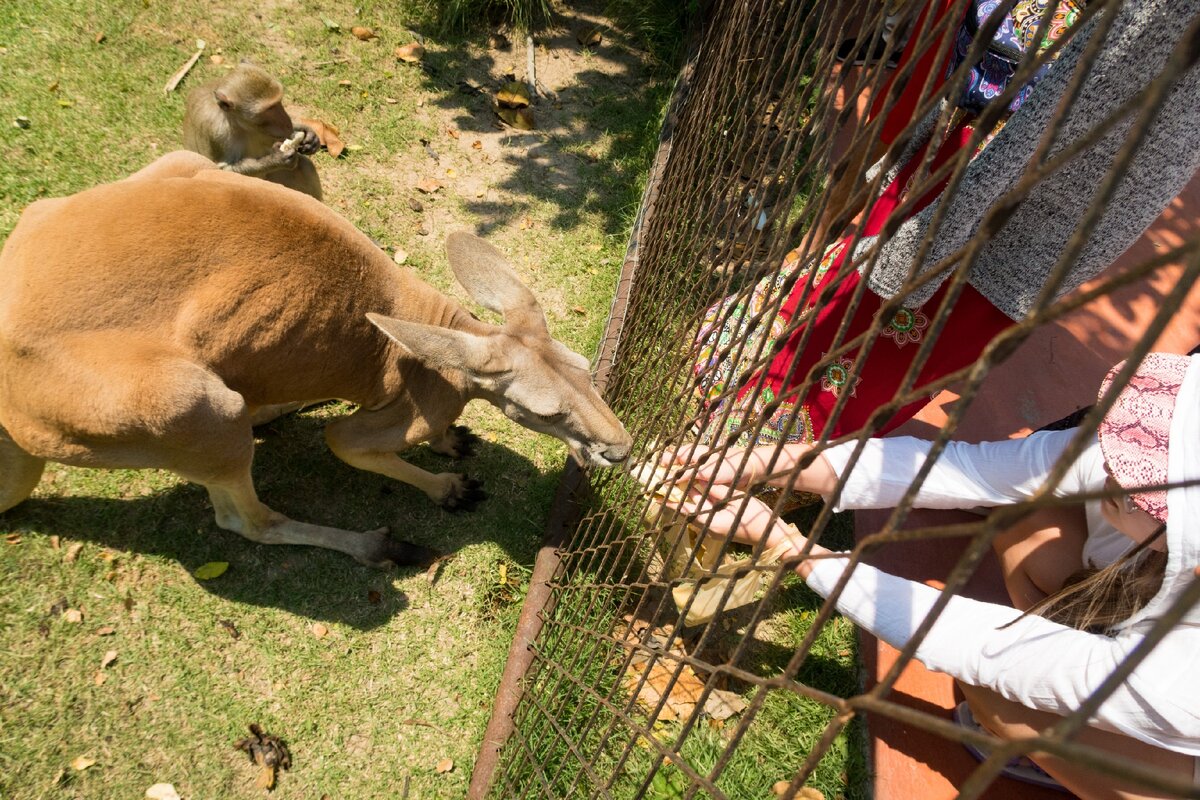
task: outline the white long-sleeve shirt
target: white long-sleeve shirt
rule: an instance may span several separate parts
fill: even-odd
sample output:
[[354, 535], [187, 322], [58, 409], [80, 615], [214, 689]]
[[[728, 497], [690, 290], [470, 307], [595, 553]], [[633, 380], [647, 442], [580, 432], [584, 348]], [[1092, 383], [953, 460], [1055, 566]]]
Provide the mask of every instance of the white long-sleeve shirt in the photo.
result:
[[[1070, 713], [1108, 677], [1142, 638], [1141, 626], [1126, 628], [1113, 637], [1084, 632], [1034, 616], [1002, 629], [1020, 615], [1014, 608], [954, 596], [916, 651], [916, 657], [929, 667], [970, 684], [991, 689], [1028, 707], [1059, 714]], [[1179, 753], [1200, 755], [1200, 627], [1185, 625], [1170, 634], [1098, 711], [1091, 723]], [[968, 508], [1006, 504], [1030, 497], [1041, 485], [1074, 431], [1033, 434], [1025, 439], [981, 444], [954, 443], [943, 453], [919, 492], [915, 505], [922, 508]], [[859, 563], [838, 600], [839, 611], [895, 648], [903, 647], [931, 609], [940, 591]], [[883, 508], [893, 506], [908, 487], [930, 448], [929, 442], [908, 438], [872, 439], [847, 479], [840, 508]], [[1102, 518], [1097, 504], [1089, 503], [1085, 562], [1101, 568], [1133, 544]], [[1103, 486], [1103, 460], [1096, 442], [1072, 466], [1056, 493], [1066, 495]], [[822, 596], [829, 596], [844, 571], [844, 560], [817, 560], [806, 582]], [[849, 443], [824, 451], [835, 472], [842, 475], [855, 444]]]

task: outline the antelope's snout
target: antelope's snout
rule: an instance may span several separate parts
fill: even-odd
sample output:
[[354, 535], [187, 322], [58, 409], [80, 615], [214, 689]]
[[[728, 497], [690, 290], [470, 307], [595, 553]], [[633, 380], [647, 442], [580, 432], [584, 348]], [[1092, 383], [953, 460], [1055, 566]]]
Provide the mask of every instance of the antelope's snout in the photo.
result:
[[583, 457], [578, 460], [595, 467], [612, 467], [622, 463], [628, 458], [632, 449], [632, 439], [621, 427], [621, 434], [617, 441], [592, 443], [583, 448]]

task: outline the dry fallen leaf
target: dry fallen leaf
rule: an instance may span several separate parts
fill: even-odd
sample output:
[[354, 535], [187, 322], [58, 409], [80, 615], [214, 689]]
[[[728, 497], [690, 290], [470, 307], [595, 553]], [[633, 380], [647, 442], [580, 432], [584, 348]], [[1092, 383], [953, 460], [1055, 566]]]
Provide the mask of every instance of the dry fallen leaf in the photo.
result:
[[722, 721], [738, 714], [746, 709], [747, 704], [743, 698], [735, 692], [714, 688], [706, 699], [703, 712], [715, 721]]
[[215, 54], [209, 57], [210, 62], [215, 65], [219, 65], [223, 64], [225, 60], [223, 56], [219, 54]]
[[76, 561], [82, 551], [84, 546], [83, 543], [76, 543], [69, 546], [66, 551], [63, 559], [68, 563]]
[[395, 48], [394, 54], [398, 60], [408, 63], [415, 63], [421, 60], [425, 52], [425, 48], [419, 43], [415, 42]]
[[217, 621], [230, 635], [235, 640], [239, 639], [241, 635], [240, 632], [236, 626], [232, 621], [225, 619], [221, 619]]
[[168, 783], [158, 783], [151, 786], [146, 790], [145, 795], [146, 800], [181, 800], [180, 796], [173, 785]]
[[476, 140], [471, 145], [472, 149], [481, 150], [483, 145], [481, 140]]
[[519, 81], [511, 81], [504, 84], [497, 92], [496, 99], [498, 106], [506, 108], [523, 108], [531, 105], [531, 96], [527, 85]]
[[417, 183], [415, 188], [419, 191], [426, 194], [431, 194], [441, 189], [443, 185], [435, 179], [427, 178]]
[[21, 543], [22, 539], [21, 534], [17, 533], [11, 533], [6, 535], [5, 540], [7, 544], [12, 545], [17, 545]]
[[346, 148], [345, 143], [339, 138], [340, 130], [336, 127], [320, 119], [300, 118], [298, 121], [310, 127], [317, 136], [321, 144], [326, 147], [331, 157], [338, 158]]
[[103, 43], [106, 39], [106, 33], [102, 31], [96, 34], [93, 41], [97, 44]]
[[531, 130], [535, 129], [535, 118], [532, 109], [528, 108], [518, 108], [498, 107], [497, 113], [501, 120], [512, 127], [522, 130]]
[[70, 766], [77, 771], [83, 771], [93, 766], [97, 763], [95, 759], [85, 756], [79, 756], [70, 761]]
[[52, 549], [59, 550], [61, 546], [61, 538], [57, 535], [51, 535], [49, 538], [49, 543]]
[[257, 724], [250, 724], [249, 728], [251, 736], [234, 743], [235, 749], [244, 750], [260, 768], [255, 784], [259, 788], [269, 791], [275, 786], [277, 769], [291, 769], [290, 753], [285, 742], [278, 737], [268, 734]]
[[322, 638], [328, 635], [329, 631], [328, 626], [318, 622], [312, 624], [310, 627], [311, 632], [318, 638]]
[[398, 265], [403, 265], [406, 261], [408, 257], [407, 252], [401, 249], [396, 249], [393, 258], [394, 262]]
[[115, 650], [109, 650], [103, 655], [99, 668], [104, 669], [112, 665], [118, 659], [118, 652]]
[[106, 682], [107, 678], [107, 674], [101, 670], [97, 670], [94, 676], [93, 682], [95, 686], [101, 686]]
[[586, 310], [584, 307], [576, 305], [571, 308], [571, 311], [577, 314], [582, 315], [586, 315]]
[[[688, 718], [692, 715], [704, 689], [704, 684], [687, 664], [680, 665], [678, 679], [671, 683], [676, 669], [663, 662], [655, 661], [651, 666], [648, 674], [637, 695], [637, 700], [648, 709], [654, 709], [665, 695], [667, 701], [659, 713], [659, 719], [665, 721]], [[641, 679], [642, 667], [632, 665], [624, 680], [628, 689], [633, 690]]]
[[195, 571], [194, 576], [200, 580], [209, 580], [217, 578], [226, 572], [229, 566], [229, 562], [209, 562], [202, 565]]
[[598, 46], [602, 40], [602, 32], [600, 28], [594, 27], [587, 27], [576, 32], [576, 39], [580, 46], [588, 48]]
[[364, 26], [354, 26], [351, 31], [356, 38], [362, 41], [366, 41], [377, 38], [377, 34], [372, 28]]
[[83, 614], [81, 610], [72, 608], [68, 608], [63, 613], [63, 617], [66, 622], [78, 624], [82, 622], [83, 618]]
[[460, 138], [460, 132], [452, 128], [447, 128], [446, 133], [452, 138], [456, 140]]
[[380, 592], [375, 590], [369, 590], [367, 596], [368, 602], [372, 605], [380, 605], [382, 602], [382, 596]]
[[108, 636], [112, 635], [116, 632], [114, 627], [110, 625], [102, 626], [96, 630], [96, 635], [101, 636]]
[[435, 768], [438, 774], [444, 774], [452, 771], [455, 766], [451, 758], [444, 758], [439, 760]]
[[338, 81], [338, 85], [344, 88], [348, 88], [352, 86], [352, 81], [343, 79]]

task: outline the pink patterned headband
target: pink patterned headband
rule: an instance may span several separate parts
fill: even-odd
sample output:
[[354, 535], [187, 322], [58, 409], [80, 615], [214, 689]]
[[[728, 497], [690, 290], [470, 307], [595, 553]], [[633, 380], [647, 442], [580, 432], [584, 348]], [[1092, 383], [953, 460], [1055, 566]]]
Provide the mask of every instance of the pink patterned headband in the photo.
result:
[[[1172, 413], [1190, 361], [1188, 356], [1151, 352], [1144, 359], [1100, 425], [1098, 433], [1102, 453], [1112, 475], [1123, 489], [1168, 483], [1168, 452]], [[1130, 497], [1136, 505], [1164, 524], [1167, 519], [1167, 492], [1161, 490], [1135, 494]], [[1111, 369], [1103, 382], [1099, 394], [1103, 396], [1124, 364], [1122, 362]]]

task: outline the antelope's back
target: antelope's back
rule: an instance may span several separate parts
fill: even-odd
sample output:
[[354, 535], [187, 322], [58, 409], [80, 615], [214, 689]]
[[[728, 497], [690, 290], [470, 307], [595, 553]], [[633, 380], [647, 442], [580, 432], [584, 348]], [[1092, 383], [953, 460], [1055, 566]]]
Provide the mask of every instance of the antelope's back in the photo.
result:
[[277, 361], [284, 350], [321, 363], [293, 365], [295, 369], [324, 369], [337, 349], [368, 353], [384, 338], [364, 319], [368, 311], [391, 313], [398, 297], [416, 296], [413, 306], [428, 302], [432, 289], [393, 265], [390, 259], [337, 213], [306, 195], [264, 181], [211, 170], [193, 177], [126, 181], [103, 185], [69, 197], [37, 202], [26, 210], [0, 253], [0, 349], [51, 347], [57, 335], [116, 330], [157, 339], [212, 367], [218, 374], [247, 373]]

